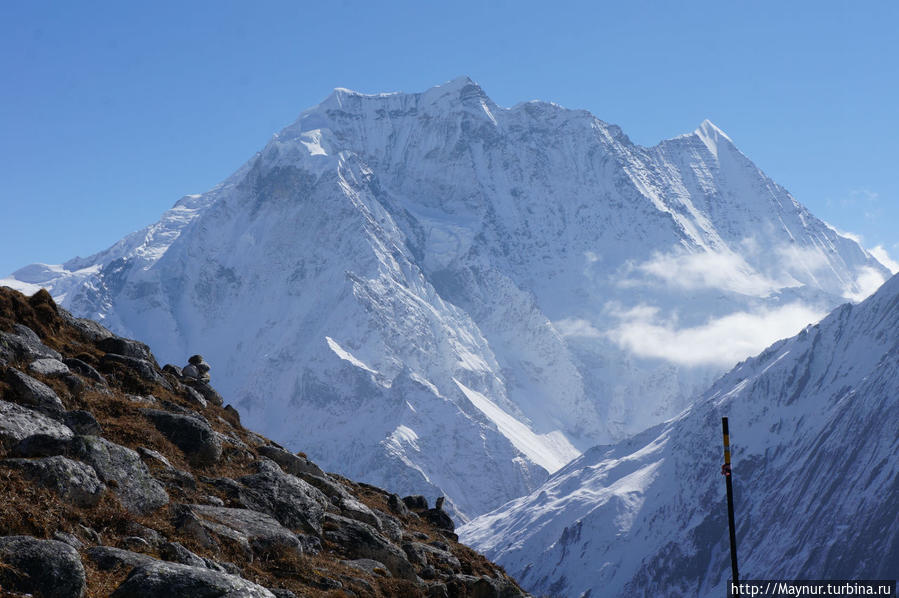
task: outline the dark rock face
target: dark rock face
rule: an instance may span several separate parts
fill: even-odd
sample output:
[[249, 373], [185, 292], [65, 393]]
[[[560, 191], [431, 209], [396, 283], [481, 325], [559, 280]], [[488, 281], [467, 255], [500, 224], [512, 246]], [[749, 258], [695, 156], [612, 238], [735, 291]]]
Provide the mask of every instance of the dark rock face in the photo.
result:
[[318, 466], [307, 459], [275, 446], [267, 445], [258, 447], [258, 452], [276, 463], [287, 473], [297, 476], [307, 474], [324, 477], [324, 473]]
[[169, 389], [169, 383], [157, 371], [155, 365], [146, 359], [111, 353], [107, 353], [101, 360], [101, 366], [111, 367], [111, 364], [119, 364], [124, 366], [142, 380], [149, 382], [158, 384]]
[[120, 565], [125, 565], [130, 567], [134, 567], [155, 562], [158, 560], [143, 554], [117, 548], [105, 546], [97, 546], [87, 550], [86, 554], [97, 566], [101, 570], [110, 570], [115, 568]]
[[452, 519], [442, 509], [430, 509], [419, 515], [428, 521], [437, 528], [451, 532], [455, 530], [455, 525]]
[[155, 409], [143, 409], [142, 412], [166, 438], [181, 449], [191, 463], [198, 465], [207, 465], [215, 463], [221, 458], [222, 450], [221, 443], [215, 433], [206, 421], [197, 416], [177, 414]]
[[11, 459], [3, 460], [0, 464], [23, 471], [26, 477], [56, 492], [63, 500], [81, 507], [91, 507], [96, 505], [105, 489], [105, 485], [101, 482], [93, 468], [85, 464], [71, 460], [61, 456], [54, 456], [36, 459]]
[[86, 583], [84, 570], [77, 551], [72, 547], [62, 542], [51, 540], [41, 540], [26, 536], [0, 537], [0, 562], [9, 566], [0, 568], [0, 587], [24, 593], [38, 594], [44, 598], [82, 598]]
[[22, 440], [12, 448], [11, 452], [14, 456], [27, 458], [36, 457], [47, 457], [66, 454], [70, 451], [71, 439], [61, 438], [51, 434], [34, 434]]
[[13, 368], [8, 368], [6, 377], [6, 381], [12, 387], [14, 399], [21, 404], [29, 406], [55, 419], [60, 419], [65, 409], [62, 402], [53, 390], [41, 382]]
[[204, 568], [160, 561], [136, 567], [112, 595], [112, 598], [274, 598], [274, 594], [263, 587], [236, 576]]
[[428, 505], [427, 500], [424, 496], [420, 495], [415, 495], [411, 496], [407, 496], [402, 499], [403, 502], [408, 509], [418, 509], [416, 510], [428, 509]]
[[75, 358], [64, 358], [63, 362], [70, 370], [79, 374], [87, 378], [105, 385], [107, 380], [92, 366], [82, 360]]
[[96, 345], [99, 349], [109, 354], [113, 354], [143, 360], [150, 363], [158, 369], [158, 365], [148, 346], [138, 341], [123, 338], [115, 336], [110, 336], [99, 341]]
[[95, 436], [79, 436], [72, 442], [72, 450], [74, 455], [92, 466], [102, 481], [108, 484], [113, 480], [116, 487], [114, 491], [123, 506], [131, 512], [142, 515], [150, 513], [168, 502], [168, 495], [163, 488], [150, 474], [146, 466], [135, 451]]
[[400, 578], [414, 580], [416, 577], [414, 568], [407, 558], [405, 553], [387, 540], [372, 527], [364, 523], [344, 517], [327, 513], [324, 517], [329, 530], [324, 532], [324, 538], [333, 543], [339, 545], [346, 555], [355, 559], [372, 559], [384, 563], [393, 575]]
[[74, 435], [71, 429], [59, 422], [33, 410], [16, 404], [0, 400], [0, 447], [9, 449], [28, 437], [37, 434], [47, 435], [65, 442], [71, 441]]
[[218, 406], [222, 405], [224, 401], [220, 394], [210, 385], [206, 382], [200, 380], [189, 383], [189, 386], [196, 390], [208, 402]]
[[286, 527], [320, 535], [322, 530], [322, 518], [328, 502], [327, 498], [318, 490], [299, 478], [285, 473], [272, 461], [262, 460], [257, 463], [258, 473], [243, 477], [238, 480], [243, 486], [239, 491], [240, 502], [247, 507], [270, 515]]
[[67, 411], [63, 417], [64, 423], [76, 433], [80, 435], [93, 435], [98, 436], [102, 434], [102, 428], [97, 420], [89, 411], [81, 410]]

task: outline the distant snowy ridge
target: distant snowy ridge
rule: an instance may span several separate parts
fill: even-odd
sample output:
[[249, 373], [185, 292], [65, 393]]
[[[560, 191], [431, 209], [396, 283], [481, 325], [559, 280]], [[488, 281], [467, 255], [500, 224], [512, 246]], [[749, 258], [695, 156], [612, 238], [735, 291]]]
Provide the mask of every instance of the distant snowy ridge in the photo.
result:
[[899, 276], [894, 277], [870, 298], [858, 306], [843, 305], [818, 324], [744, 362], [725, 375], [690, 408], [672, 420], [612, 446], [595, 447], [557, 473], [537, 490], [467, 524], [460, 532], [462, 539], [497, 561], [533, 593], [552, 596], [723, 596], [730, 567], [723, 480], [718, 470], [722, 458], [720, 417], [729, 416], [732, 443], [738, 551], [743, 579], [895, 579], [899, 573], [899, 395]]
[[648, 148], [633, 145], [620, 129], [584, 112], [541, 102], [497, 107], [477, 84], [463, 77], [421, 93], [365, 95], [340, 88], [284, 129], [229, 179], [205, 194], [184, 198], [158, 222], [96, 255], [54, 267], [25, 267], [4, 284], [47, 287], [73, 313], [97, 318], [124, 335], [146, 339], [160, 358], [176, 363], [199, 351], [213, 364], [217, 386], [240, 407], [247, 423], [336, 471], [402, 492], [445, 493], [462, 520], [537, 488], [548, 474], [590, 446], [615, 440], [675, 414], [722, 369], [814, 321], [847, 297], [860, 297], [886, 278], [888, 271], [857, 243], [819, 221], [749, 161], [720, 130], [706, 121], [695, 132]]

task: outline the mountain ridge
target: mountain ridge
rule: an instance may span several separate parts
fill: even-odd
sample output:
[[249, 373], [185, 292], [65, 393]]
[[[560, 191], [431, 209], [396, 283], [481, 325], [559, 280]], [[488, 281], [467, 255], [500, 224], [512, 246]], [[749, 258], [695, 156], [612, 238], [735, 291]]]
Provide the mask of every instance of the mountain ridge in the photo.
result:
[[[822, 315], [846, 295], [867, 292], [858, 281], [883, 279], [887, 271], [865, 250], [815, 218], [728, 142], [707, 147], [717, 129], [701, 123], [705, 142], [695, 133], [645, 149], [589, 113], [535, 101], [499, 109], [471, 79], [461, 78], [421, 93], [366, 95], [338, 90], [277, 134], [236, 173], [205, 194], [183, 198], [155, 224], [90, 258], [68, 262], [80, 270], [31, 268], [4, 284], [43, 286], [76, 314], [96, 317], [120, 333], [145, 339], [165, 359], [199, 350], [223, 366], [222, 389], [238, 398], [249, 422], [289, 446], [316, 437], [317, 460], [336, 470], [407, 493], [447, 491], [449, 507], [463, 520], [531, 490], [554, 468], [596, 443], [606, 443], [673, 415], [724, 367]], [[456, 463], [463, 460], [484, 469], [477, 497]], [[709, 352], [725, 335], [739, 336], [730, 352]], [[365, 413], [367, 427], [353, 422], [352, 413]]]

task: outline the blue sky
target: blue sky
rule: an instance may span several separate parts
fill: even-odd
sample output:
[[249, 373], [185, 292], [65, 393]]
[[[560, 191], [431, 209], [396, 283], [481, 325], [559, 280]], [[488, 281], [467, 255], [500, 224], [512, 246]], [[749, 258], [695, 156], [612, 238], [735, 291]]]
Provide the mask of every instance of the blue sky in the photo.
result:
[[722, 128], [752, 160], [816, 214], [840, 229], [861, 235], [867, 247], [881, 245], [899, 259], [899, 190], [896, 143], [899, 136], [899, 2], [510, 2], [344, 2], [29, 2], [0, 4], [0, 63], [4, 79], [0, 101], [0, 277], [30, 262], [56, 263], [103, 249], [126, 234], [153, 222], [182, 195], [204, 191], [231, 173], [304, 109], [323, 100], [335, 86], [365, 91], [420, 91], [463, 74], [473, 77], [500, 106], [537, 98], [588, 110], [605, 121], [620, 125], [633, 141], [645, 145], [692, 130], [706, 117]]

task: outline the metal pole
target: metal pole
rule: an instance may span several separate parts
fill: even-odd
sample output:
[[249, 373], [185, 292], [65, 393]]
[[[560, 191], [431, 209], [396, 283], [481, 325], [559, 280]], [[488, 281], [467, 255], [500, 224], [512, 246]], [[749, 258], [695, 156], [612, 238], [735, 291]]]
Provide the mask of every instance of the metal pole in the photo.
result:
[[725, 475], [726, 485], [729, 531], [732, 572], [732, 576], [733, 584], [738, 586], [739, 580], [736, 545], [734, 508], [733, 501], [733, 491], [731, 471], [731, 462], [728, 419], [727, 417], [722, 417], [722, 421], [724, 452], [725, 463], [722, 467], [722, 473]]

